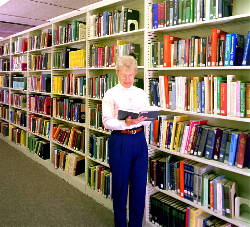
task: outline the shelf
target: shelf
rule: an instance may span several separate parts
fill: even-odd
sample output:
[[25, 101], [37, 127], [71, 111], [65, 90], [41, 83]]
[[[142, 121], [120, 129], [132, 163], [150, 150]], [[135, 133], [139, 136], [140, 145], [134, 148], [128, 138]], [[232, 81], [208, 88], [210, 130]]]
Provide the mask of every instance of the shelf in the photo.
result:
[[40, 115], [48, 118], [52, 118], [50, 117], [52, 116], [44, 114], [36, 112], [35, 112], [28, 110], [29, 115], [30, 113], [33, 114]]
[[47, 137], [39, 134], [37, 133], [31, 132], [33, 131], [28, 130], [27, 132], [41, 138], [45, 140], [50, 141], [50, 138]]
[[86, 70], [86, 68], [62, 68], [60, 69], [52, 69], [52, 71], [73, 71], [82, 70]]
[[0, 104], [5, 105], [10, 105], [7, 103], [0, 102]]
[[27, 70], [23, 71], [21, 70], [17, 70], [15, 71], [11, 70], [10, 73], [27, 73], [28, 71]]
[[[90, 68], [86, 68], [89, 70], [116, 70], [116, 67], [88, 67]], [[138, 66], [137, 69], [144, 69], [144, 66]]]
[[10, 88], [8, 89], [11, 91], [16, 91], [24, 93], [27, 93], [27, 90], [20, 89]]
[[250, 123], [250, 118], [244, 118], [236, 117], [226, 116], [211, 114], [200, 113], [196, 113], [191, 111], [178, 110], [162, 109], [162, 111], [169, 112], [181, 113], [185, 114], [198, 116], [203, 117], [218, 119], [223, 119], [225, 120], [236, 121]]
[[47, 96], [51, 95], [51, 93], [38, 91], [29, 91], [29, 90], [26, 92], [36, 94], [49, 95]]
[[11, 105], [9, 105], [9, 107], [21, 110], [26, 111], [28, 110], [25, 108], [15, 106]]
[[66, 149], [73, 151], [75, 153], [77, 153], [84, 156], [86, 155], [82, 152], [69, 147], [58, 142], [52, 139], [51, 141], [53, 142], [53, 143], [65, 148]]
[[52, 93], [52, 95], [66, 96], [69, 97], [73, 98], [86, 99], [86, 96], [81, 96], [66, 94], [56, 93]]
[[68, 46], [80, 44], [86, 42], [86, 39], [82, 39], [84, 40], [80, 40], [66, 43], [61, 44], [57, 44], [52, 46], [53, 48], [60, 47]]
[[60, 120], [58, 121], [63, 121], [73, 125], [76, 125], [82, 127], [86, 127], [86, 124], [85, 123], [81, 123], [67, 120], [63, 119], [62, 118], [53, 116], [53, 119]]
[[0, 87], [0, 90], [9, 90], [9, 87]]
[[0, 73], [11, 73], [11, 71], [0, 71]]
[[89, 129], [94, 131], [98, 132], [109, 135], [111, 134], [111, 132], [99, 129], [93, 128], [95, 127], [90, 126]]
[[218, 66], [214, 67], [157, 67], [151, 67], [147, 69], [150, 71], [169, 71], [186, 70], [191, 70], [189, 71], [196, 70], [250, 70], [250, 66]]
[[233, 16], [221, 18], [209, 20], [207, 21], [202, 21], [191, 23], [183, 24], [172, 26], [160, 28], [154, 29], [150, 29], [149, 32], [165, 32], [182, 30], [186, 29], [190, 29], [202, 26], [211, 26], [228, 23], [231, 22], [235, 22], [239, 21], [248, 20], [250, 19], [250, 15], [248, 14], [243, 14], [239, 15]]
[[0, 58], [3, 58], [10, 57], [10, 54], [6, 54], [8, 55], [1, 55]]
[[183, 202], [192, 206], [200, 209], [210, 214], [228, 222], [237, 226], [244, 227], [246, 227], [250, 225], [250, 223], [244, 222], [236, 219], [230, 218], [220, 215], [217, 213], [211, 210], [206, 207], [199, 205], [191, 201], [184, 198], [182, 198], [173, 192], [165, 190], [158, 189], [158, 191], [159, 191], [165, 194]]
[[28, 51], [24, 51], [26, 52], [20, 52], [12, 53], [9, 55], [14, 56], [23, 55], [27, 55]]
[[35, 73], [46, 72], [51, 72], [51, 69], [48, 69], [44, 70], [30, 70], [27, 72], [31, 73]]
[[102, 101], [102, 98], [100, 98], [88, 97], [89, 100]]
[[113, 38], [120, 37], [128, 36], [133, 35], [138, 35], [143, 34], [143, 33], [145, 29], [140, 29], [136, 30], [127, 32], [122, 32], [110, 35], [102, 36], [98, 37], [88, 38], [88, 41], [92, 41], [101, 40]]
[[89, 156], [87, 157], [90, 161], [91, 160], [104, 166], [110, 168], [109, 164], [101, 161], [97, 159], [93, 158]]
[[9, 123], [25, 131], [27, 131], [27, 127], [24, 127], [19, 125], [12, 122]]
[[224, 163], [214, 160], [209, 160], [202, 157], [194, 156], [195, 155], [184, 154], [177, 151], [172, 151], [168, 149], [158, 148], [160, 147], [154, 146], [149, 144], [148, 146], [151, 148], [170, 154], [184, 158], [186, 158], [192, 160], [209, 165], [232, 172], [242, 175], [250, 177], [250, 169], [244, 168], [243, 169], [236, 167], [230, 166]]
[[10, 121], [5, 119], [0, 117], [0, 120], [5, 121], [9, 123], [9, 122]]
[[52, 47], [45, 47], [47, 48], [35, 49], [27, 51], [29, 53], [40, 52], [52, 49]]

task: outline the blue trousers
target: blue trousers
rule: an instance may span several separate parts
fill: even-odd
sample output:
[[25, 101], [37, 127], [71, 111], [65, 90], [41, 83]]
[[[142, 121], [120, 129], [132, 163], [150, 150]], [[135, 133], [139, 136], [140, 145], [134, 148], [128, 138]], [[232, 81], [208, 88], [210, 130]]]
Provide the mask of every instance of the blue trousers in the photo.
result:
[[148, 151], [147, 144], [145, 139], [144, 130], [133, 135], [127, 134], [121, 134], [114, 131], [110, 136], [109, 145], [109, 162], [112, 174], [112, 191], [113, 203], [114, 217], [115, 227], [127, 227], [127, 205], [128, 185], [130, 186], [129, 197], [129, 227], [138, 227], [142, 226], [142, 222], [144, 213], [145, 201], [146, 184], [147, 178], [148, 156]]

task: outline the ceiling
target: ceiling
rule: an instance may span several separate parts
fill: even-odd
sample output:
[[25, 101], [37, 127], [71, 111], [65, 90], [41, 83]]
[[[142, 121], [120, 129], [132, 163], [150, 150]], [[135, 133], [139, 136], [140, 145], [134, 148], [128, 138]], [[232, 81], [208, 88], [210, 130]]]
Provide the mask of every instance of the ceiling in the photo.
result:
[[73, 11], [90, 4], [91, 4], [96, 2], [100, 0], [11, 0], [0, 7], [0, 37], [4, 38], [8, 36], [35, 26], [46, 23], [50, 19], [69, 12]]

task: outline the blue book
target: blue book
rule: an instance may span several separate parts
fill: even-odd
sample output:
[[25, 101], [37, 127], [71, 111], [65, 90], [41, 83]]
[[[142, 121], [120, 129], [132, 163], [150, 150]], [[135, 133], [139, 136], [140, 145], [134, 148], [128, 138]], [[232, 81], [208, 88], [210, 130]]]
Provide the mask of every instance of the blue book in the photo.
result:
[[235, 61], [236, 57], [236, 51], [237, 39], [237, 35], [236, 33], [232, 33], [231, 36], [231, 44], [230, 59], [229, 64], [230, 66], [234, 66]]
[[215, 128], [209, 128], [208, 130], [207, 141], [206, 139], [205, 154], [205, 158], [210, 159], [210, 161], [213, 157], [213, 152], [215, 144], [215, 132], [216, 132]]
[[219, 160], [220, 162], [224, 162], [225, 158], [226, 150], [227, 142], [229, 135], [229, 131], [233, 130], [231, 129], [227, 129], [223, 131], [222, 139], [221, 140], [220, 153]]
[[202, 98], [202, 92], [201, 81], [199, 81], [197, 87], [198, 101], [198, 113], [201, 113], [201, 104], [202, 100], [201, 102]]
[[250, 31], [248, 31], [247, 39], [246, 42], [244, 51], [242, 65], [247, 66], [245, 65], [250, 65]]
[[224, 64], [225, 66], [229, 66], [230, 64], [230, 60], [231, 46], [232, 38], [232, 34], [226, 34], [226, 44], [225, 51]]
[[236, 38], [237, 36], [236, 42], [237, 40], [236, 47], [236, 55], [234, 63], [235, 66], [241, 66], [242, 64], [244, 52], [244, 36], [239, 34], [237, 34]]
[[152, 20], [153, 25], [152, 23], [153, 30], [154, 29], [158, 28], [158, 3], [154, 3], [152, 6], [152, 12], [153, 16], [152, 14], [153, 22]]
[[230, 166], [234, 166], [236, 157], [237, 149], [238, 140], [239, 134], [238, 132], [232, 132], [230, 145], [229, 156], [229, 157], [228, 161]]
[[217, 209], [217, 183], [221, 180], [225, 178], [225, 177], [226, 176], [222, 175], [217, 177], [213, 180], [214, 184], [214, 210], [216, 213]]

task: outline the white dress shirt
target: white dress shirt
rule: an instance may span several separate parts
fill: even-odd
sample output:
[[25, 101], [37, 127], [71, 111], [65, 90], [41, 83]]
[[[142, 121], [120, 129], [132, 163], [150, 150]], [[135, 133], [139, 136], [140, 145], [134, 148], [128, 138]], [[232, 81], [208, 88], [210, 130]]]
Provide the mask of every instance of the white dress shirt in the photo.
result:
[[104, 96], [102, 103], [102, 121], [106, 129], [117, 130], [131, 129], [139, 127], [143, 125], [145, 126], [151, 123], [148, 121], [144, 121], [134, 125], [127, 126], [124, 120], [118, 120], [118, 109], [126, 110], [137, 111], [149, 106], [148, 98], [146, 92], [143, 90], [134, 86], [127, 88], [123, 87], [120, 83], [115, 86], [107, 91]]

